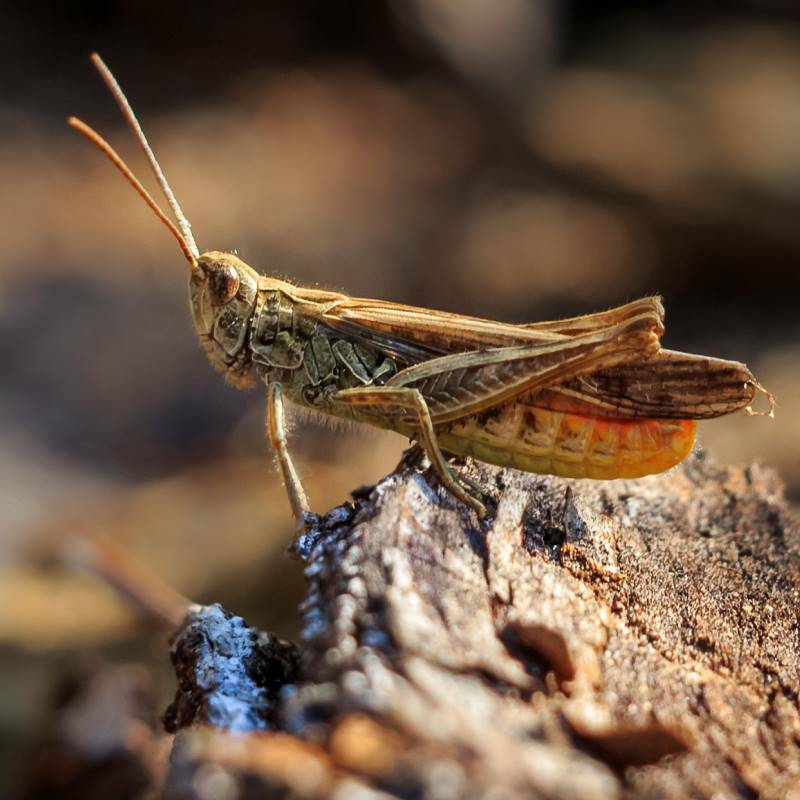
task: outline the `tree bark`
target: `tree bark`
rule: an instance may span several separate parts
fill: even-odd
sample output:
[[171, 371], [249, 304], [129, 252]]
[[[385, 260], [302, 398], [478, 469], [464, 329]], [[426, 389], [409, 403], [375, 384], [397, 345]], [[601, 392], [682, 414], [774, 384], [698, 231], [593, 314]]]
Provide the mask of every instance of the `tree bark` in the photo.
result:
[[318, 797], [396, 797], [433, 798], [800, 797], [800, 531], [787, 510], [779, 480], [765, 467], [721, 468], [697, 454], [667, 474], [633, 481], [593, 482], [534, 476], [470, 463], [458, 469], [491, 491], [491, 514], [483, 523], [438, 487], [433, 476], [408, 463], [350, 504], [333, 510], [296, 544], [306, 563], [308, 594], [304, 606], [300, 672], [278, 693], [260, 731], [243, 738], [195, 726], [178, 734], [165, 796], [191, 797], [200, 770], [212, 765], [233, 780], [243, 796]]

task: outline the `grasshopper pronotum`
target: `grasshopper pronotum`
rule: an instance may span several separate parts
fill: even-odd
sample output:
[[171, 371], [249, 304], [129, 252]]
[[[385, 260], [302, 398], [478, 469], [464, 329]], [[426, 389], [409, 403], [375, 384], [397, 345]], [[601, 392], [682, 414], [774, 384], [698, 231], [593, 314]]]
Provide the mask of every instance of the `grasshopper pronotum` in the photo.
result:
[[301, 520], [309, 513], [309, 502], [287, 448], [282, 398], [328, 414], [391, 429], [418, 441], [446, 489], [484, 516], [485, 508], [474, 485], [468, 489], [449, 467], [443, 453], [469, 455], [486, 462], [533, 472], [592, 479], [632, 478], [663, 471], [680, 462], [693, 447], [696, 420], [720, 416], [748, 406], [761, 387], [744, 364], [660, 349], [664, 310], [658, 297], [647, 297], [608, 311], [552, 322], [515, 325], [304, 287], [259, 274], [233, 254], [213, 251], [200, 254], [186, 220], [122, 90], [96, 53], [91, 59], [115, 97], [140, 144], [176, 218], [177, 226], [161, 209], [109, 144], [86, 124], [72, 117], [68, 122], [105, 153], [175, 237], [189, 265], [190, 304], [197, 335], [212, 364], [237, 388], [250, 387], [260, 378], [267, 387], [267, 429], [296, 519]]

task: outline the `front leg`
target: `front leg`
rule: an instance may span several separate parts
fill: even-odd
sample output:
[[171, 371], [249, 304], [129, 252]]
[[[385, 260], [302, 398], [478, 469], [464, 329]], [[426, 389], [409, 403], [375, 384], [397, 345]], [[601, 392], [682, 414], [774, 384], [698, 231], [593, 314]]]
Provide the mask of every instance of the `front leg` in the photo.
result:
[[417, 418], [420, 442], [444, 486], [456, 497], [474, 509], [481, 520], [486, 514], [486, 509], [482, 502], [465, 490], [454, 476], [439, 446], [429, 409], [423, 395], [415, 388], [397, 388], [389, 386], [380, 387], [360, 387], [339, 391], [332, 397], [332, 402], [351, 405], [362, 405], [399, 407], [415, 414]]
[[307, 495], [290, 456], [287, 443], [284, 409], [280, 384], [275, 382], [267, 383], [266, 427], [267, 437], [274, 451], [279, 469], [287, 492], [294, 516], [298, 524], [302, 524], [310, 513], [310, 508]]

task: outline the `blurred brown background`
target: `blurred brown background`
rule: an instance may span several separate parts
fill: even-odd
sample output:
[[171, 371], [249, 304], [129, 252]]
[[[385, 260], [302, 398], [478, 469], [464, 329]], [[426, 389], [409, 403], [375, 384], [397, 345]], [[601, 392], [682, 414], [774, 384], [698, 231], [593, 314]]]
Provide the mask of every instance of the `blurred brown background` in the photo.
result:
[[[302, 589], [301, 568], [284, 554], [292, 531], [288, 507], [262, 440], [263, 392], [237, 393], [212, 372], [195, 341], [187, 308], [185, 267], [174, 243], [106, 161], [64, 125], [67, 114], [79, 115], [108, 135], [144, 179], [147, 168], [87, 57], [98, 49], [127, 91], [204, 249], [234, 249], [257, 269], [334, 289], [521, 322], [597, 310], [656, 291], [667, 298], [667, 347], [744, 360], [779, 399], [776, 420], [738, 416], [701, 426], [700, 444], [724, 462], [760, 459], [778, 467], [795, 502], [800, 495], [800, 224], [800, 7], [789, 2], [686, 2], [653, 4], [496, 0], [317, 1], [220, 4], [125, 2], [0, 4], [0, 183], [2, 187], [0, 480], [0, 745], [10, 756], [35, 724], [55, 675], [73, 658], [146, 659], [168, 673], [163, 635], [143, 635], [128, 608], [94, 578], [64, 568], [64, 562], [86, 564], [85, 536], [107, 535], [193, 600], [219, 600], [255, 623], [292, 636]], [[331, 431], [298, 421], [293, 441], [316, 508], [322, 511], [391, 469], [406, 443], [391, 434]]]

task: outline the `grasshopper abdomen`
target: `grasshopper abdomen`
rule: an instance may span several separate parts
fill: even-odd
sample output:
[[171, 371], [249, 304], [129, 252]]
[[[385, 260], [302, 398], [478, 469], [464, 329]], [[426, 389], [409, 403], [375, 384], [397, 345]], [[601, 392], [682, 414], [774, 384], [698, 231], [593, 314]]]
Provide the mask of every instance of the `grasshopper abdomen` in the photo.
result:
[[601, 479], [635, 478], [664, 471], [676, 465], [690, 452], [694, 444], [696, 424], [694, 420], [625, 419], [592, 417], [539, 408], [514, 400], [493, 409], [491, 413], [460, 419], [437, 427], [437, 435], [442, 449], [456, 454], [472, 456], [482, 461], [541, 474], [554, 474], [563, 477]]

